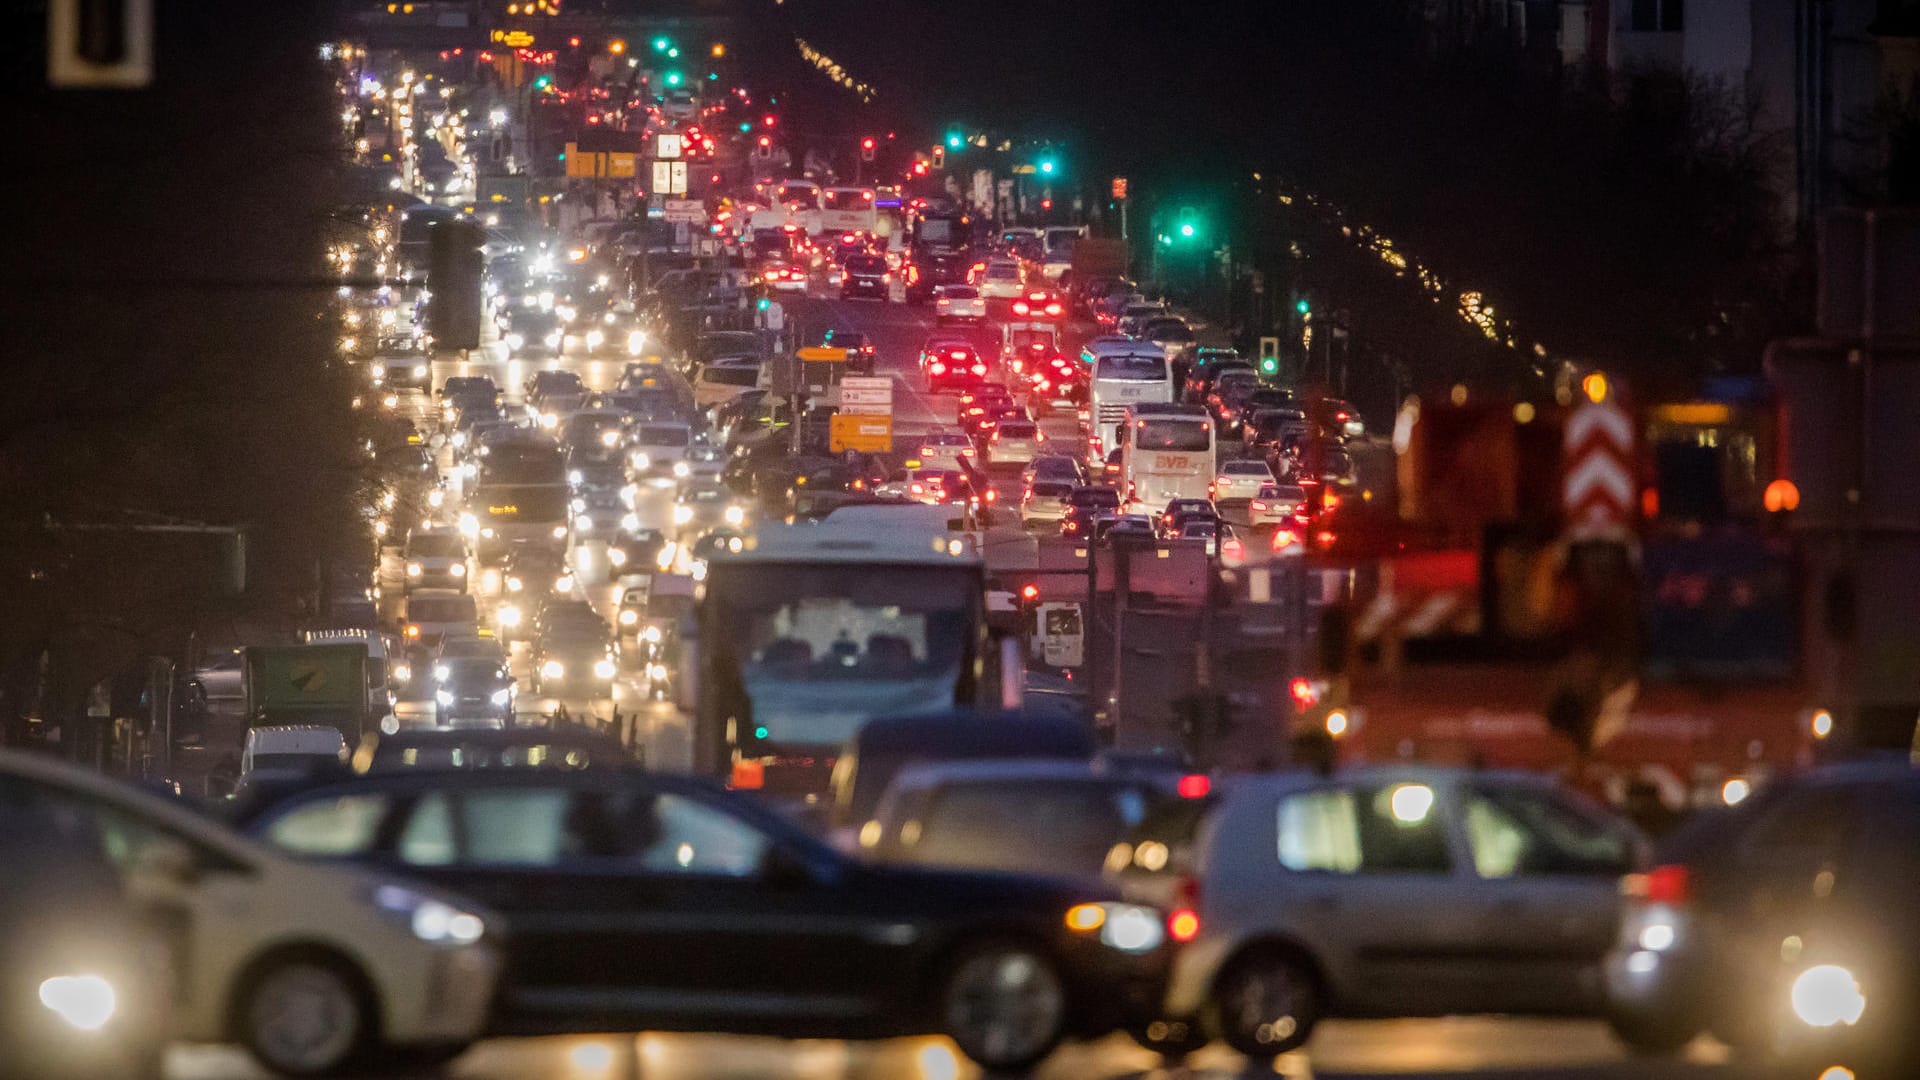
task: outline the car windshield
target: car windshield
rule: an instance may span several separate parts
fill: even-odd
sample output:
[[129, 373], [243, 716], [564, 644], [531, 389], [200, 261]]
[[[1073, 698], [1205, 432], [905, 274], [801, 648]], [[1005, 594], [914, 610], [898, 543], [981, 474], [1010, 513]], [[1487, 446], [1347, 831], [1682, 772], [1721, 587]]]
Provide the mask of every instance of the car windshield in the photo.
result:
[[878, 274], [883, 273], [888, 269], [885, 259], [870, 255], [856, 255], [846, 258], [844, 265], [846, 270], [852, 273], [863, 274]]
[[465, 556], [464, 543], [459, 536], [450, 534], [429, 534], [412, 536], [408, 545], [408, 555], [415, 557], [441, 557], [460, 558]]
[[444, 661], [443, 665], [447, 670], [447, 676], [444, 682], [451, 686], [465, 685], [472, 686], [504, 683], [508, 677], [505, 670], [498, 661], [481, 658], [460, 658]]
[[1153, 320], [1144, 327], [1144, 336], [1156, 341], [1189, 342], [1195, 339], [1193, 332], [1185, 323], [1178, 320]]
[[743, 366], [709, 365], [702, 369], [701, 377], [703, 381], [717, 385], [749, 387], [757, 384], [760, 372], [758, 366]]
[[691, 437], [690, 428], [678, 425], [641, 425], [633, 440], [636, 445], [648, 447], [684, 447], [689, 444]]
[[744, 694], [755, 724], [772, 743], [835, 747], [850, 737], [864, 720], [876, 715], [901, 715], [951, 707], [971, 649], [979, 579], [961, 568], [893, 566], [878, 574], [870, 566], [734, 564], [708, 576], [709, 612], [726, 631], [719, 636], [722, 664]]
[[425, 597], [416, 595], [407, 600], [408, 617], [415, 622], [470, 622], [476, 619], [476, 607], [473, 597], [466, 595], [446, 597]]
[[1297, 503], [1305, 501], [1305, 490], [1297, 486], [1289, 485], [1264, 484], [1259, 488], [1258, 499]]

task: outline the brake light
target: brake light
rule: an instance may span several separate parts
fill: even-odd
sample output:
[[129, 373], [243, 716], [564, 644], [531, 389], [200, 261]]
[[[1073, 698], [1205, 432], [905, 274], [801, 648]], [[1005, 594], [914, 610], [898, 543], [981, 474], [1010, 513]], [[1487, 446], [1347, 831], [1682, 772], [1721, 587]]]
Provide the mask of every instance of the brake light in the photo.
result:
[[962, 457], [971, 457], [975, 456], [975, 450], [970, 446], [962, 449], [960, 453]]
[[1303, 678], [1294, 678], [1289, 685], [1289, 692], [1298, 707], [1304, 710], [1313, 706], [1317, 700], [1317, 692], [1310, 680]]
[[946, 373], [946, 364], [939, 361], [933, 361], [930, 366], [931, 373], [937, 375]]
[[1650, 903], [1685, 904], [1692, 899], [1693, 888], [1689, 869], [1681, 865], [1663, 865], [1644, 873], [1630, 875], [1622, 880], [1621, 890], [1624, 894]]
[[1182, 798], [1195, 799], [1204, 797], [1210, 792], [1211, 786], [1210, 777], [1204, 774], [1191, 774], [1181, 777], [1177, 784], [1177, 792]]
[[1031, 309], [1025, 301], [1016, 301], [1012, 306], [1013, 312], [1017, 315], [1027, 315]]
[[996, 431], [991, 438], [990, 441], [996, 443], [1000, 442], [1000, 432]]
[[1299, 543], [1299, 537], [1294, 531], [1283, 529], [1275, 532], [1272, 543], [1272, 550], [1280, 551]]
[[989, 503], [997, 501], [997, 490], [989, 488], [986, 492], [984, 498]]
[[1175, 884], [1173, 892], [1174, 898], [1174, 908], [1168, 913], [1167, 926], [1168, 936], [1176, 942], [1184, 943], [1192, 941], [1200, 931], [1201, 921], [1197, 911], [1200, 897], [1198, 883], [1190, 877], [1182, 877]]
[[910, 485], [910, 494], [924, 494], [924, 488], [922, 484], [914, 483]]
[[949, 357], [953, 359], [966, 359], [967, 353], [963, 350], [950, 350]]
[[1337, 508], [1340, 503], [1340, 498], [1337, 493], [1330, 491], [1326, 491], [1323, 496], [1323, 510], [1331, 511]]
[[1036, 430], [1034, 440], [1037, 443], [1043, 443], [1047, 441], [1047, 437], [1044, 431]]
[[924, 446], [920, 448], [919, 452], [922, 457], [931, 457], [935, 452], [935, 448], [928, 446]]
[[983, 375], [986, 373], [987, 369], [985, 365], [980, 363], [977, 363], [972, 366], [972, 373], [979, 375]]
[[1251, 503], [1251, 509], [1256, 512], [1264, 513], [1269, 511], [1269, 503], [1256, 500]]
[[1062, 313], [1062, 308], [1060, 304], [1056, 302], [1047, 305], [1045, 310], [1048, 315], [1057, 316]]

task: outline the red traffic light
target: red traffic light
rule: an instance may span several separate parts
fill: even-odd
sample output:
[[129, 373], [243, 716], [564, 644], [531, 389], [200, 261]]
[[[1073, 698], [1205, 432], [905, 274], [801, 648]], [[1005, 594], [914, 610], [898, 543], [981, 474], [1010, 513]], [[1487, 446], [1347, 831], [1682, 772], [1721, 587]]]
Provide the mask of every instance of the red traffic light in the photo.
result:
[[1039, 599], [1040, 591], [1037, 585], [1032, 583], [1028, 583], [1021, 588], [1021, 597], [1024, 602], [1031, 603]]
[[930, 168], [926, 162], [916, 161], [912, 168], [913, 175], [918, 176], [927, 176]]
[[758, 141], [758, 145], [764, 148], [772, 146], [770, 137], [764, 135], [759, 137]]
[[773, 114], [765, 114], [761, 119], [763, 125], [770, 128], [776, 125], [777, 119]]
[[876, 140], [871, 137], [867, 137], [862, 140], [861, 147], [865, 150], [873, 150], [876, 146]]

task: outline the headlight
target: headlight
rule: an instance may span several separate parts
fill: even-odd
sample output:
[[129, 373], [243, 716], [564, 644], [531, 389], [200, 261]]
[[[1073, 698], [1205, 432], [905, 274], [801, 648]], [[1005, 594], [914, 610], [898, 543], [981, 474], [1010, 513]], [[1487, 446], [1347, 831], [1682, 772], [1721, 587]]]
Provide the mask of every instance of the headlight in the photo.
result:
[[486, 927], [479, 916], [397, 885], [386, 885], [378, 888], [374, 895], [374, 905], [382, 912], [404, 921], [416, 937], [427, 943], [473, 944], [483, 936]]
[[579, 514], [575, 520], [575, 527], [583, 531], [591, 531], [594, 527], [594, 521], [591, 516], [584, 514]]
[[411, 668], [409, 664], [403, 662], [395, 665], [393, 668], [393, 673], [396, 681], [403, 683], [410, 682], [412, 675]]
[[1851, 1026], [1857, 1023], [1864, 1011], [1865, 999], [1857, 980], [1848, 969], [1835, 965], [1821, 965], [1806, 969], [1791, 986], [1791, 1002], [1794, 1012], [1803, 1022], [1816, 1027], [1831, 1027], [1842, 1024]]
[[565, 593], [571, 592], [576, 581], [572, 575], [563, 575], [555, 579], [554, 588], [554, 592]]
[[424, 378], [428, 375], [429, 369], [426, 364], [416, 364], [413, 369], [413, 375], [417, 378]]
[[[572, 485], [578, 487], [584, 482], [584, 473], [578, 469], [568, 472], [568, 482]], [[582, 498], [576, 498], [571, 501], [572, 508], [576, 510], [584, 509], [586, 501]]]
[[117, 997], [110, 983], [99, 975], [56, 976], [45, 980], [39, 985], [38, 996], [42, 1005], [59, 1016], [69, 1025], [82, 1031], [98, 1031], [111, 1019], [117, 1009]]
[[651, 466], [651, 456], [643, 452], [638, 452], [630, 456], [630, 463], [632, 468], [636, 470], [648, 470]]
[[562, 677], [565, 672], [564, 666], [559, 661], [549, 659], [541, 665], [540, 673], [543, 678], [554, 679]]
[[607, 557], [610, 564], [614, 567], [621, 567], [627, 562], [627, 554], [624, 549], [617, 547], [610, 547], [607, 552]]
[[629, 533], [638, 532], [640, 529], [639, 519], [636, 513], [628, 513], [622, 517], [621, 524], [621, 528]]
[[673, 522], [677, 525], [683, 525], [692, 521], [694, 514], [693, 510], [690, 506], [683, 504], [677, 504], [673, 512]]
[[548, 333], [544, 340], [547, 346], [555, 348], [559, 347], [562, 341], [562, 334], [557, 331]]
[[488, 539], [493, 539], [497, 535], [496, 530], [491, 527], [487, 527], [479, 530], [478, 534], [481, 538]]
[[744, 523], [744, 509], [736, 505], [729, 505], [724, 512], [724, 519], [727, 524], [738, 527]]
[[504, 706], [508, 704], [511, 699], [511, 690], [504, 688], [494, 692], [489, 698], [492, 705], [499, 706]]
[[464, 577], [467, 572], [467, 567], [464, 563], [456, 562], [451, 565], [450, 572], [453, 577]]
[[445, 494], [443, 490], [437, 488], [430, 491], [428, 495], [428, 500], [430, 507], [439, 508], [444, 504], [445, 498]]
[[1145, 953], [1159, 947], [1165, 939], [1161, 917], [1152, 909], [1136, 905], [1117, 903], [1083, 903], [1070, 908], [1065, 915], [1065, 924], [1069, 930], [1084, 933], [1099, 932], [1101, 943], [1124, 952]]
[[524, 346], [525, 341], [524, 336], [518, 333], [510, 333], [504, 338], [510, 350], [518, 350]]
[[637, 355], [644, 350], [645, 338], [644, 331], [634, 330], [627, 335], [627, 349], [630, 354]]
[[374, 379], [381, 379], [385, 377], [386, 373], [386, 364], [377, 361], [371, 364], [370, 369], [371, 374]]
[[589, 331], [585, 336], [585, 340], [586, 344], [589, 349], [597, 349], [604, 343], [604, 335], [602, 331], [595, 329]]
[[465, 536], [472, 537], [480, 533], [477, 518], [472, 513], [462, 513], [458, 520], [459, 531]]
[[539, 419], [540, 426], [551, 429], [557, 427], [559, 419], [557, 414], [548, 412], [540, 414]]
[[422, 564], [415, 562], [409, 562], [406, 566], [406, 572], [408, 577], [417, 577], [421, 576], [423, 572], [423, 568]]
[[452, 445], [456, 448], [464, 447], [467, 443], [468, 439], [468, 432], [464, 431], [458, 431], [452, 435], [451, 441]]
[[662, 639], [662, 630], [657, 626], [648, 626], [642, 633], [643, 638], [648, 642], [654, 644], [658, 644]]
[[687, 478], [692, 473], [689, 464], [684, 461], [676, 462], [673, 468], [673, 475], [677, 478]]
[[523, 580], [516, 575], [509, 575], [506, 579], [506, 587], [509, 592], [519, 592], [523, 590], [524, 586]]
[[450, 691], [444, 690], [438, 690], [435, 694], [435, 700], [438, 705], [448, 707], [452, 706], [455, 700], [454, 696]]
[[639, 617], [637, 610], [629, 608], [621, 610], [618, 615], [618, 620], [621, 626], [633, 626], [637, 625]]
[[567, 526], [563, 524], [554, 526], [551, 535], [554, 539], [565, 539], [568, 533]]
[[608, 680], [614, 678], [617, 673], [617, 665], [612, 659], [604, 658], [595, 663], [593, 671], [598, 679]]
[[436, 682], [445, 682], [450, 676], [451, 672], [448, 666], [442, 664], [434, 666], [433, 675]]
[[496, 609], [496, 620], [503, 628], [513, 628], [519, 626], [523, 617], [519, 607], [512, 605], [502, 605]]
[[608, 430], [601, 433], [600, 438], [603, 446], [611, 448], [618, 445], [620, 438], [620, 432], [617, 430]]

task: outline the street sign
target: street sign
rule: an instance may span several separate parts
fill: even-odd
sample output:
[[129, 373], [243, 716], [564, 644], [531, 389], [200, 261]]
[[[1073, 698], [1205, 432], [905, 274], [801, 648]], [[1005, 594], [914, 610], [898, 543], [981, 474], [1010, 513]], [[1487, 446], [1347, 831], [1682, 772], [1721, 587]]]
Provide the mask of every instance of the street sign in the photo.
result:
[[1078, 668], [1084, 663], [1084, 626], [1080, 604], [1076, 602], [1047, 602], [1039, 605], [1036, 616], [1040, 639], [1042, 659], [1048, 666], [1058, 668]]
[[843, 348], [816, 347], [798, 349], [797, 355], [802, 360], [820, 362], [844, 362], [847, 357], [847, 351]]
[[512, 49], [529, 48], [533, 46], [536, 40], [534, 35], [526, 31], [517, 29], [510, 30], [494, 29], [491, 33], [491, 41], [496, 44], [500, 44]]
[[655, 161], [653, 167], [652, 199], [657, 200], [669, 192], [672, 182], [672, 163], [665, 161]]
[[890, 453], [892, 449], [892, 417], [836, 413], [830, 419], [830, 451], [838, 453], [849, 450], [871, 453]]
[[1115, 200], [1124, 200], [1128, 198], [1129, 190], [1129, 182], [1127, 177], [1114, 177], [1111, 183], [1111, 197]]
[[1010, 170], [1011, 173], [1018, 175], [1032, 175], [1037, 173], [1037, 167], [1032, 164], [1019, 164], [1013, 166]]
[[675, 222], [700, 223], [706, 221], [707, 215], [703, 200], [695, 199], [668, 199], [663, 204], [664, 220]]
[[656, 157], [662, 159], [677, 159], [681, 157], [683, 152], [683, 137], [678, 133], [660, 133], [657, 137], [657, 150]]
[[675, 161], [670, 163], [668, 194], [683, 195], [688, 191], [688, 167], [684, 161]]
[[1570, 413], [1564, 430], [1563, 455], [1564, 476], [1563, 496], [1570, 537], [1577, 539], [1620, 538], [1634, 514], [1633, 425], [1627, 412], [1609, 400], [1582, 403]]
[[889, 377], [847, 376], [840, 381], [840, 411], [846, 414], [891, 416], [893, 380]]

